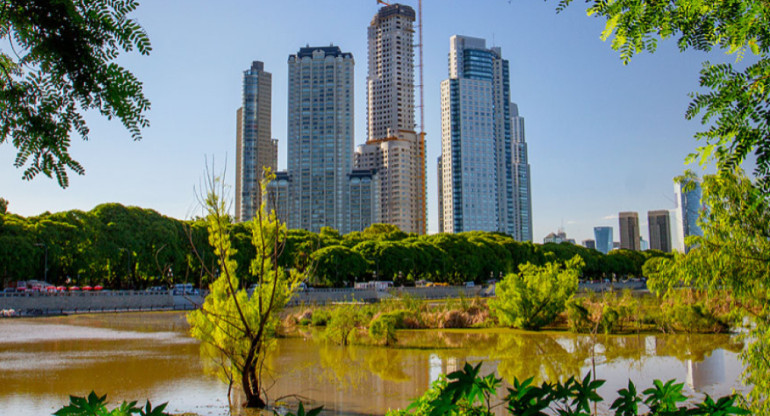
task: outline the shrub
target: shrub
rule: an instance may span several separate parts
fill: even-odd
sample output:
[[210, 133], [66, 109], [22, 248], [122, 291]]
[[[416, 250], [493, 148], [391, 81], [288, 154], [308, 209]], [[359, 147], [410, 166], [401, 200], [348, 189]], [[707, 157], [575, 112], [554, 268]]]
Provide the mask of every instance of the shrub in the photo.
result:
[[577, 255], [562, 266], [558, 263], [549, 263], [543, 266], [537, 266], [529, 263], [520, 267], [520, 272], [516, 274], [510, 274], [497, 284], [496, 292], [498, 298], [490, 300], [489, 304], [492, 312], [502, 324], [524, 329], [536, 330], [553, 322], [556, 317], [565, 309], [566, 302], [573, 296], [577, 289], [580, 270], [584, 263], [582, 259]]
[[316, 309], [311, 316], [311, 324], [314, 326], [326, 326], [331, 318], [331, 311], [324, 309]]
[[389, 314], [383, 314], [373, 320], [369, 326], [369, 335], [377, 342], [383, 343], [385, 345], [391, 345], [397, 341], [396, 334], [396, 317]]

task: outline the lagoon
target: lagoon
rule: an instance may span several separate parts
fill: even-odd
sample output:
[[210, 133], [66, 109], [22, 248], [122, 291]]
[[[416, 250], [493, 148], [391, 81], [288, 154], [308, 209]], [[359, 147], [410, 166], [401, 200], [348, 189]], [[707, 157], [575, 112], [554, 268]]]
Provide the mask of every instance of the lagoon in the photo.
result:
[[[597, 377], [608, 381], [599, 391], [607, 399], [598, 406], [600, 411], [608, 409], [615, 391], [625, 387], [630, 377], [640, 390], [650, 386], [653, 379], [685, 381], [685, 393], [700, 399], [704, 393], [719, 396], [747, 389], [740, 384], [741, 363], [737, 355], [743, 347], [731, 335], [600, 335], [596, 337], [559, 332], [526, 332], [504, 329], [399, 331], [396, 347], [354, 346], [344, 347], [324, 342], [311, 329], [278, 340], [268, 362], [273, 381], [268, 392], [270, 400], [289, 395], [284, 401], [292, 403], [298, 399], [315, 406], [323, 404], [328, 414], [383, 414], [390, 408], [406, 407], [413, 398], [422, 394], [439, 375], [459, 369], [466, 362], [484, 361], [482, 375], [494, 371], [507, 382], [534, 376], [540, 381], [573, 376], [580, 377], [595, 369]], [[67, 402], [69, 394], [86, 395], [92, 390], [107, 395], [111, 403], [127, 400], [170, 402], [167, 410], [176, 413], [188, 412], [204, 416], [231, 415], [226, 396], [227, 386], [204, 372], [212, 363], [202, 358], [198, 342], [188, 336], [183, 312], [151, 312], [145, 313], [83, 315], [45, 318], [0, 320], [0, 416], [49, 415]], [[255, 414], [235, 409], [237, 414]]]

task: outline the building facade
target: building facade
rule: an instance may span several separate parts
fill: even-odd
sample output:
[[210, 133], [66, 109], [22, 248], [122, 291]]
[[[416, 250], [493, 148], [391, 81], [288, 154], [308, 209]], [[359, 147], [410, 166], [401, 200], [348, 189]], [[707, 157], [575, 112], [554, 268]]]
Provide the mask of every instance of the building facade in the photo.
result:
[[528, 161], [528, 152], [525, 137], [524, 118], [519, 115], [517, 104], [511, 102], [511, 131], [513, 186], [514, 214], [514, 225], [513, 236], [516, 240], [523, 241], [532, 241], [533, 237], [532, 225], [531, 178], [531, 170]]
[[353, 170], [348, 176], [349, 182], [348, 186], [349, 190], [348, 210], [349, 214], [349, 227], [348, 232], [358, 231], [362, 231], [372, 224], [381, 222], [380, 218], [379, 199], [379, 178], [375, 171], [369, 170]]
[[673, 211], [672, 226], [674, 230], [672, 233], [672, 244], [673, 248], [684, 253], [688, 252], [690, 248], [685, 245], [685, 238], [689, 236], [702, 236], [702, 231], [697, 223], [702, 207], [701, 199], [702, 193], [699, 178], [694, 178], [680, 182], [675, 182], [674, 187], [676, 205]]
[[614, 235], [612, 227], [594, 227], [594, 235], [595, 239], [596, 249], [604, 254], [608, 254], [613, 248]]
[[648, 219], [649, 239], [650, 249], [659, 250], [665, 252], [671, 252], [672, 250], [671, 227], [670, 214], [668, 210], [648, 211]]
[[638, 212], [620, 212], [619, 215], [620, 239], [620, 248], [630, 250], [639, 251], [641, 247], [638, 216]]
[[267, 201], [266, 203], [268, 212], [275, 212], [277, 219], [286, 224], [290, 223], [292, 214], [291, 207], [291, 199], [290, 192], [292, 179], [288, 173], [285, 171], [275, 172], [276, 178], [267, 185]]
[[[531, 240], [531, 197], [523, 119], [517, 115], [512, 118], [512, 108], [516, 106], [510, 102], [509, 63], [502, 58], [500, 47], [487, 48], [485, 39], [455, 35], [450, 38], [449, 67], [449, 78], [441, 83], [442, 137], [441, 172], [439, 181], [441, 185], [440, 220], [444, 232], [459, 232], [476, 230], [504, 232], [519, 240]], [[514, 130], [517, 137], [515, 145], [512, 139]]]
[[349, 182], [348, 177], [353, 167], [354, 131], [354, 60], [352, 54], [343, 52], [338, 46], [304, 47], [288, 59], [289, 82], [288, 95], [288, 171], [291, 176], [291, 214], [288, 227], [294, 229], [300, 228], [318, 233], [322, 227], [331, 227], [343, 233], [349, 232], [348, 201]]
[[357, 169], [377, 171], [380, 188], [380, 220], [385, 223], [396, 225], [403, 231], [424, 234], [426, 230], [425, 148], [424, 135], [415, 132], [414, 32], [415, 12], [410, 6], [394, 4], [380, 8], [368, 27], [367, 119], [367, 142], [356, 150], [355, 165]]
[[251, 67], [243, 72], [242, 106], [236, 111], [236, 176], [235, 215], [237, 221], [248, 221], [252, 219], [261, 205], [261, 199], [262, 193], [260, 184], [263, 176], [263, 170], [266, 166], [275, 171], [277, 166], [277, 140], [271, 139], [271, 73], [264, 71], [264, 64], [259, 61], [254, 61]]

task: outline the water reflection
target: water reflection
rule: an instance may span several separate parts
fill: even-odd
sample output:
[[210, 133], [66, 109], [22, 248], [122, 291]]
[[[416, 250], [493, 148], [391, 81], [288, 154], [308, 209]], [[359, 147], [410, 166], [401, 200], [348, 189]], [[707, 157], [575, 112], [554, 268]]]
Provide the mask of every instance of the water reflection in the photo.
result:
[[[641, 387], [648, 387], [654, 378], [686, 380], [689, 391], [707, 392], [712, 395], [725, 395], [739, 385], [740, 366], [736, 354], [743, 347], [727, 335], [644, 335], [591, 337], [557, 332], [529, 333], [507, 330], [447, 330], [443, 331], [401, 331], [397, 347], [353, 346], [343, 347], [324, 341], [310, 332], [279, 340], [267, 361], [270, 400], [282, 397], [290, 403], [299, 399], [331, 410], [330, 414], [383, 414], [387, 409], [407, 406], [410, 400], [424, 392], [438, 375], [460, 369], [465, 362], [484, 362], [483, 374], [495, 371], [508, 382], [533, 376], [539, 381], [581, 376], [595, 367], [598, 377], [609, 380], [600, 392], [607, 397], [632, 379]], [[94, 388], [115, 402], [148, 398], [155, 402], [169, 401], [171, 412], [192, 412], [204, 416], [229, 414], [225, 385], [203, 372], [211, 363], [203, 359], [197, 343], [188, 337], [183, 313], [150, 313], [144, 314], [100, 315], [28, 320], [0, 320], [0, 413], [25, 416], [50, 414], [72, 394], [84, 395]]]

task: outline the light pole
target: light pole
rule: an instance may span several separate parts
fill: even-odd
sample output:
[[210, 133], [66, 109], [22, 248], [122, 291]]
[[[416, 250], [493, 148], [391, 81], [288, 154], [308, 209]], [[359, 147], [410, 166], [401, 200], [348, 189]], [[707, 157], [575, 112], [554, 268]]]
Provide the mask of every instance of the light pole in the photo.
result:
[[47, 273], [48, 269], [47, 264], [47, 256], [48, 252], [47, 245], [44, 243], [36, 243], [33, 245], [40, 247], [44, 247], [44, 253], [45, 251], [44, 258], [44, 281], [47, 282]]

